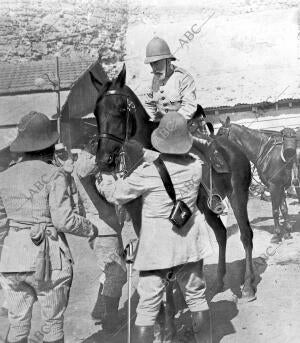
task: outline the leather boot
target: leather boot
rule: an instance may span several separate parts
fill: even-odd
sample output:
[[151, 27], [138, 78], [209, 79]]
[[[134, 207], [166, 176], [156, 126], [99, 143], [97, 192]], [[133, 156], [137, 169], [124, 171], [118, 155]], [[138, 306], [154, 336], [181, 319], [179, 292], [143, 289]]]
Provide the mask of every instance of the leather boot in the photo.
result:
[[135, 328], [133, 338], [133, 343], [152, 343], [154, 338], [154, 327], [152, 326], [135, 326]]
[[196, 343], [212, 343], [212, 334], [211, 321], [210, 312], [211, 311], [207, 310], [205, 311], [193, 312], [191, 313], [192, 317], [193, 330]]

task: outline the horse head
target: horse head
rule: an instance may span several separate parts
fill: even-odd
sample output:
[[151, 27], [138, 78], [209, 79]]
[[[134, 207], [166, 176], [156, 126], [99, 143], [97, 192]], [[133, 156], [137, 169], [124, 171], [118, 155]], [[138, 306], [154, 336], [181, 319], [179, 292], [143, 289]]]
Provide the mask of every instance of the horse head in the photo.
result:
[[124, 64], [123, 68], [116, 79], [107, 82], [104, 86], [101, 84], [90, 74], [92, 82], [99, 93], [94, 112], [96, 118], [98, 130], [98, 144], [96, 156], [96, 161], [100, 169], [100, 170], [110, 172], [116, 169], [118, 163], [118, 159], [126, 142], [136, 134], [136, 122], [134, 113], [135, 107], [128, 88], [125, 84], [126, 76], [126, 68]]
[[230, 133], [231, 129], [231, 124], [230, 117], [227, 117], [225, 121], [223, 121], [220, 119], [221, 124], [222, 124], [217, 133], [216, 136], [221, 137], [219, 136], [224, 136], [228, 138], [229, 138]]

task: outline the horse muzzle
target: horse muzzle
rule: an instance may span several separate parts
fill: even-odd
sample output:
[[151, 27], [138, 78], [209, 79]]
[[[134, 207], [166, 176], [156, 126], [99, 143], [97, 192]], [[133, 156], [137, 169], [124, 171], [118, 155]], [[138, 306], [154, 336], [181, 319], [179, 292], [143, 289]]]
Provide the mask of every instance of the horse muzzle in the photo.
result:
[[116, 156], [114, 155], [106, 155], [101, 159], [96, 157], [96, 163], [100, 171], [107, 172], [111, 172], [115, 170], [116, 166]]

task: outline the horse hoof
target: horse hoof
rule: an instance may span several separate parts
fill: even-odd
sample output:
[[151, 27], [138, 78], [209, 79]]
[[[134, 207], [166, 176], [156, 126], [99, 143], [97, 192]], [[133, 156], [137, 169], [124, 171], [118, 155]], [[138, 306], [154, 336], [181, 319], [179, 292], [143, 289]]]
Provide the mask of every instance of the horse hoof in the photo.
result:
[[277, 244], [281, 242], [282, 240], [281, 236], [278, 234], [274, 234], [271, 239], [270, 242], [274, 244]]
[[250, 290], [252, 291], [242, 291], [242, 297], [239, 299], [238, 300], [239, 303], [246, 303], [251, 302], [256, 300], [257, 298], [254, 291]]

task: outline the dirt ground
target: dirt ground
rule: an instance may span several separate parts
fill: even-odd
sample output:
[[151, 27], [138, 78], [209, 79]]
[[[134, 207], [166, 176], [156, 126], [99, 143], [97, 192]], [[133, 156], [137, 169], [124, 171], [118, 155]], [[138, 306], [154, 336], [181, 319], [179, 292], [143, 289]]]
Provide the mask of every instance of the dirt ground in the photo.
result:
[[[299, 325], [300, 311], [299, 303], [300, 293], [299, 285], [300, 279], [300, 206], [295, 199], [288, 198], [289, 209], [293, 226], [293, 238], [275, 246], [269, 243], [273, 226], [270, 202], [251, 198], [248, 206], [251, 223], [254, 231], [254, 249], [253, 253], [257, 290], [257, 300], [250, 303], [245, 303], [240, 299], [241, 293], [241, 278], [243, 270], [243, 259], [244, 255], [242, 245], [239, 239], [239, 232], [231, 210], [229, 209], [227, 217], [223, 217], [228, 229], [227, 268], [227, 274], [225, 280], [225, 290], [218, 294], [211, 294], [216, 274], [217, 262], [217, 245], [212, 233], [212, 241], [214, 248], [214, 254], [205, 261], [205, 273], [207, 281], [207, 295], [212, 313], [214, 342], [246, 343], [250, 342], [297, 343], [300, 338], [300, 329]], [[123, 329], [111, 336], [104, 335], [100, 324], [91, 320], [90, 313], [94, 303], [96, 296], [100, 273], [95, 262], [95, 258], [86, 241], [81, 238], [69, 236], [68, 239], [75, 259], [74, 278], [69, 304], [65, 317], [65, 327], [66, 343], [117, 343], [126, 342], [127, 285], [124, 286], [122, 300], [119, 312], [124, 321]], [[189, 312], [186, 310], [177, 314], [176, 322], [181, 342], [194, 342], [188, 335], [190, 328]], [[34, 308], [33, 323], [31, 333], [32, 342], [41, 342], [38, 338], [41, 328], [39, 307], [37, 303]], [[6, 318], [0, 318], [0, 342], [4, 341], [8, 328], [8, 322]], [[126, 226], [123, 233], [124, 244], [134, 236], [131, 226]], [[137, 297], [136, 292], [131, 300], [133, 305], [132, 318], [133, 322]], [[132, 281], [135, 285], [137, 278], [135, 273]], [[1, 290], [0, 300], [2, 301], [3, 295]]]

